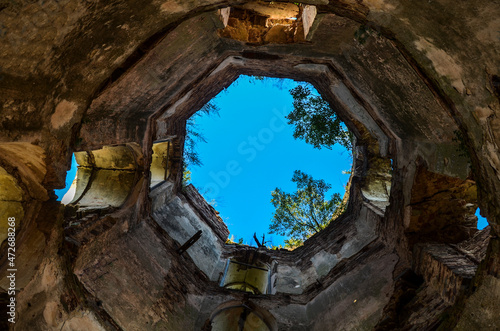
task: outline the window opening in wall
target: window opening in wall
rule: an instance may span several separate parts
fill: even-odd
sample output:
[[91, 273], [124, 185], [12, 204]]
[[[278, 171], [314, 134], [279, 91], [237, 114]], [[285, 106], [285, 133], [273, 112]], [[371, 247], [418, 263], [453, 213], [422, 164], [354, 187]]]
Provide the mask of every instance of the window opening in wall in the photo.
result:
[[[221, 214], [231, 233], [230, 238], [233, 242], [256, 246], [255, 233], [260, 244], [270, 247], [285, 245], [293, 247], [301, 244], [302, 240], [324, 228], [326, 224], [315, 225], [320, 219], [329, 221], [334, 217], [326, 211], [328, 206], [345, 204], [344, 196], [352, 167], [351, 145], [352, 137], [346, 127], [329, 107], [312, 85], [287, 79], [260, 77], [240, 76], [234, 83], [209, 102], [218, 110], [218, 116], [201, 113], [193, 115], [196, 133], [207, 143], [197, 142], [194, 147], [202, 166], [188, 165], [190, 181], [200, 192]], [[285, 237], [277, 233], [269, 234], [269, 226], [279, 206], [288, 201], [290, 210], [281, 210], [301, 222], [307, 219], [306, 210], [293, 210], [293, 204], [290, 199], [302, 198], [303, 206], [311, 205], [306, 201], [315, 203], [313, 226], [301, 224], [306, 230], [297, 232], [300, 240], [290, 241], [290, 232]], [[281, 217], [281, 221], [285, 226], [288, 219]], [[331, 140], [332, 136], [337, 136], [337, 141]], [[308, 106], [315, 107], [312, 111]]]
[[480, 215], [480, 210], [478, 207], [475, 214], [477, 216], [478, 220], [477, 224], [477, 228], [478, 230], [482, 230], [489, 225], [489, 224], [486, 218], [485, 218]]
[[275, 318], [267, 311], [256, 306], [250, 301], [239, 302], [235, 301], [231, 301], [220, 305], [216, 311], [212, 315], [205, 325], [201, 330], [222, 330], [255, 331], [273, 331], [278, 330]]
[[87, 151], [75, 152], [73, 158], [71, 169], [68, 173], [65, 191], [56, 191], [60, 200], [64, 204], [78, 205], [78, 210], [83, 211], [100, 210], [120, 207], [125, 201], [139, 177], [138, 172], [138, 165], [141, 161], [138, 157], [141, 152], [138, 144], [129, 144], [104, 146], [99, 149]]
[[153, 143], [153, 150], [151, 163], [150, 170], [150, 187], [152, 188], [168, 179], [172, 168], [171, 162], [172, 164], [173, 145], [172, 141], [166, 140]]
[[76, 187], [77, 164], [74, 153], [72, 156], [70, 169], [66, 172], [65, 188], [54, 191], [57, 196], [57, 201], [61, 201], [64, 204], [68, 204], [72, 199], [74, 195]]
[[220, 285], [224, 288], [257, 294], [266, 294], [271, 293], [270, 284], [270, 267], [265, 263], [259, 262], [249, 263], [246, 261], [240, 261], [234, 258], [232, 258], [227, 260], [224, 276]]

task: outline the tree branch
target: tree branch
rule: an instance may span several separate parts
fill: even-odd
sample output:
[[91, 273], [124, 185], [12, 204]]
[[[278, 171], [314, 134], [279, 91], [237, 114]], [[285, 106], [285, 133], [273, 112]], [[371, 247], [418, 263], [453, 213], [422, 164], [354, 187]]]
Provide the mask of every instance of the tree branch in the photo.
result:
[[309, 202], [309, 214], [312, 220], [316, 225], [315, 230], [316, 233], [320, 232], [322, 228], [321, 227], [321, 226], [317, 220], [316, 216], [314, 203], [312, 202], [313, 201]]
[[264, 243], [260, 243], [257, 237], [255, 231], [253, 237], [253, 238], [257, 244], [258, 247], [264, 247], [264, 245], [263, 245]]

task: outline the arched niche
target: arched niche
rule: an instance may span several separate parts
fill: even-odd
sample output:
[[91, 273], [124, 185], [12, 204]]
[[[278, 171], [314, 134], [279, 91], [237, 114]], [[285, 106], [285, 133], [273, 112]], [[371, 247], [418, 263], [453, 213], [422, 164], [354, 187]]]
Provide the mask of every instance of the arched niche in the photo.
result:
[[203, 331], [278, 331], [277, 323], [274, 317], [267, 310], [263, 309], [248, 301], [244, 302], [238, 301], [229, 301], [218, 306], [204, 326]]

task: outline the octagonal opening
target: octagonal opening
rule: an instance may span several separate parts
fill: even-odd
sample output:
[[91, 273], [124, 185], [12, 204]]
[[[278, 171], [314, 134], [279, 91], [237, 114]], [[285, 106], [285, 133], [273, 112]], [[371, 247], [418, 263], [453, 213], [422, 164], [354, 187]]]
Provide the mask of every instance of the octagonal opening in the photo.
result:
[[[208, 103], [219, 109], [218, 116], [213, 111], [194, 114], [188, 121], [184, 158], [191, 181], [200, 192], [221, 214], [232, 234], [230, 242], [257, 245], [254, 234], [263, 246], [274, 247], [278, 246], [297, 247], [306, 239], [322, 229], [340, 214], [347, 202], [347, 196], [343, 198], [352, 170], [352, 154], [347, 148], [320, 135], [312, 136], [311, 132], [332, 129], [324, 123], [335, 121], [341, 129], [342, 141], [351, 144], [351, 135], [344, 124], [311, 84], [285, 79], [241, 76], [229, 87]], [[302, 220], [308, 220], [312, 226], [305, 229], [300, 236], [294, 234], [292, 240], [282, 232], [269, 233], [269, 225], [280, 204], [276, 196], [278, 191], [288, 198], [298, 191], [299, 181], [292, 182], [292, 178], [296, 178], [295, 171], [302, 171], [303, 179], [318, 182], [324, 179], [322, 191], [316, 198], [317, 202], [311, 210], [318, 219], [306, 215], [298, 216]], [[300, 100], [311, 100], [314, 105], [309, 111], [294, 112], [294, 99], [296, 104], [295, 109], [300, 106]], [[196, 166], [196, 162], [185, 157], [195, 154], [203, 166]], [[303, 133], [307, 116], [313, 130]], [[331, 202], [328, 214], [320, 201]], [[294, 131], [303, 134], [294, 139]], [[290, 117], [293, 111], [295, 116], [292, 125]], [[324, 121], [318, 121], [318, 116], [324, 116]], [[295, 210], [296, 216], [305, 211]], [[295, 98], [290, 91], [295, 89]], [[310, 94], [305, 96], [307, 88]], [[191, 138], [189, 132], [195, 132]]]

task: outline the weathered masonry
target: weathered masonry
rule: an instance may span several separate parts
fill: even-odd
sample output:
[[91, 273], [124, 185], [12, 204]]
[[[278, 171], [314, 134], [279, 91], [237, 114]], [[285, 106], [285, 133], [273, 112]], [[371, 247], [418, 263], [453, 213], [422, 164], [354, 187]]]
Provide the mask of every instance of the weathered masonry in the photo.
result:
[[[287, 1], [124, 1], [70, 0], [28, 1], [0, 1], [0, 268], [0, 310], [7, 306], [7, 217], [16, 217], [16, 278], [17, 322], [9, 325], [2, 316], [0, 326], [14, 330], [492, 330], [500, 326], [500, 240], [500, 52], [500, 2], [492, 1], [309, 0], [299, 3]], [[241, 74], [289, 78], [312, 83], [356, 136], [351, 190], [346, 213], [294, 252], [225, 244], [229, 232], [217, 213], [193, 187], [182, 188], [182, 158], [187, 119]], [[62, 187], [73, 152], [79, 166], [71, 203], [65, 206], [55, 200], [54, 189]], [[478, 205], [491, 226], [477, 231], [475, 212]]]

